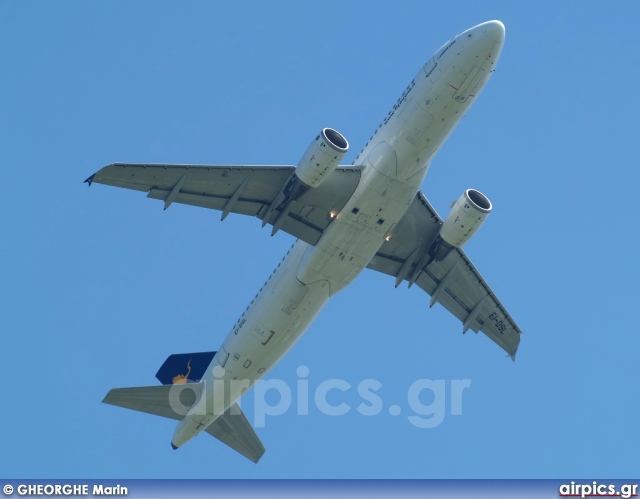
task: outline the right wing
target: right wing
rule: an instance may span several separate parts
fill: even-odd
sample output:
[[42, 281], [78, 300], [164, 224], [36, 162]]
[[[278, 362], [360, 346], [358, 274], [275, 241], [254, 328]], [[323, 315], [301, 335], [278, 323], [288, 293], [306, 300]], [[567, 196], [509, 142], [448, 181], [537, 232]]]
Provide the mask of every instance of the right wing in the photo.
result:
[[[258, 217], [263, 221], [268, 214], [267, 223], [274, 224], [280, 212], [276, 209], [269, 214], [269, 208], [295, 170], [294, 166], [242, 166], [135, 164], [115, 163], [101, 169], [85, 181], [90, 184], [97, 183], [147, 192], [147, 197], [165, 201], [165, 209], [174, 202], [223, 211], [223, 218], [230, 212]], [[330, 213], [339, 213], [355, 190], [360, 180], [361, 167], [338, 167], [320, 186], [308, 190], [295, 204], [280, 227], [284, 231], [314, 246], [332, 219]]]
[[454, 248], [443, 261], [432, 261], [426, 258], [426, 252], [438, 235], [443, 221], [420, 190], [393, 232], [393, 237], [385, 242], [369, 264], [368, 268], [396, 277], [396, 284], [413, 276], [417, 285], [432, 297], [431, 304], [438, 302], [463, 323], [463, 333], [469, 328], [475, 332], [481, 331], [503, 349], [514, 359], [520, 342], [521, 330], [498, 298], [462, 249]]

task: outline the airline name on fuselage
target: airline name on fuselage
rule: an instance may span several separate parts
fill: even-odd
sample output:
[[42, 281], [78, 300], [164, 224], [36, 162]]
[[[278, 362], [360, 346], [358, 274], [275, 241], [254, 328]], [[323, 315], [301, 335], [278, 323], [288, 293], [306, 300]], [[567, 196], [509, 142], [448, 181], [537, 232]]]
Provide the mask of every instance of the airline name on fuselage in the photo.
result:
[[438, 56], [437, 59], [438, 61], [442, 57], [451, 46], [455, 43], [457, 38], [454, 37], [447, 45]]
[[402, 105], [402, 103], [406, 101], [408, 95], [415, 86], [415, 79], [413, 79], [391, 110], [385, 119], [384, 119], [383, 123], [385, 126], [393, 116], [398, 108]]

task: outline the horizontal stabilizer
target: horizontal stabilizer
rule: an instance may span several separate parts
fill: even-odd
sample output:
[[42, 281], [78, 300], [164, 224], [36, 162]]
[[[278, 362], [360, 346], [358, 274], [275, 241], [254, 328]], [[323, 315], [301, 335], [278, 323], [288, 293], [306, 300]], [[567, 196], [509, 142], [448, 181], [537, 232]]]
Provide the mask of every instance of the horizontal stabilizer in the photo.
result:
[[188, 388], [175, 388], [170, 385], [123, 388], [118, 388], [110, 390], [102, 402], [108, 404], [176, 420], [181, 420], [189, 409], [195, 402], [202, 388], [202, 384], [190, 384]]
[[213, 422], [205, 431], [238, 452], [252, 461], [257, 463], [265, 451], [265, 448], [241, 409], [235, 402], [224, 414]]
[[[182, 420], [187, 411], [196, 401], [203, 386], [201, 383], [195, 383], [182, 387], [178, 387], [170, 385], [111, 389], [104, 399], [104, 403], [177, 420]], [[205, 431], [250, 460], [257, 463], [266, 450], [238, 404], [234, 403], [224, 414], [216, 419]]]
[[216, 352], [201, 352], [197, 353], [174, 354], [169, 356], [165, 361], [156, 374], [156, 378], [164, 385], [179, 384], [190, 382], [196, 382], [201, 380], [206, 370], [210, 364]]

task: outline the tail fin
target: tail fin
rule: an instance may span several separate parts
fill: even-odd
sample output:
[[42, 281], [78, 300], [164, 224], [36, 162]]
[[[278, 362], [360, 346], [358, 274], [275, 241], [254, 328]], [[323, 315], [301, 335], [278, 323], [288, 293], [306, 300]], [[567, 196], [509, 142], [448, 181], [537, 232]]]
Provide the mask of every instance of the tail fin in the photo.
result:
[[179, 384], [201, 380], [206, 370], [214, 357], [216, 352], [199, 352], [197, 353], [173, 354], [167, 358], [156, 374], [156, 378], [164, 385]]
[[[196, 402], [203, 385], [199, 383], [193, 383], [184, 388], [176, 390], [170, 385], [111, 389], [104, 399], [104, 403], [181, 421], [186, 411]], [[205, 431], [252, 461], [257, 463], [266, 450], [264, 446], [239, 406], [235, 402], [224, 414], [216, 419]], [[176, 412], [177, 408], [181, 414]]]

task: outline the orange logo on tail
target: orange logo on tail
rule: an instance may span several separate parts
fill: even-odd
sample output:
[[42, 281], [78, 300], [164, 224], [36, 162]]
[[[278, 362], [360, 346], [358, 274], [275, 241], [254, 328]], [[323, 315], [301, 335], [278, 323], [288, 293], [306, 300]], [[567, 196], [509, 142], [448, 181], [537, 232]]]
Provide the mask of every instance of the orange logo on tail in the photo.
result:
[[191, 370], [191, 365], [190, 367], [191, 360], [192, 359], [190, 359], [187, 366], [188, 370], [187, 374], [183, 375], [179, 374], [173, 378], [173, 384], [186, 384], [188, 380]]

